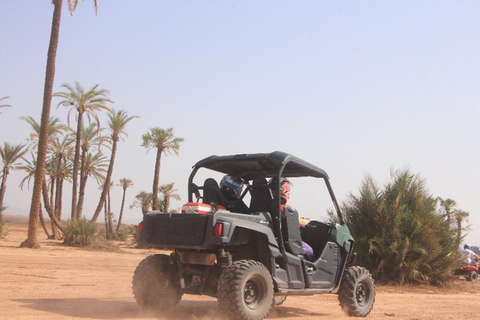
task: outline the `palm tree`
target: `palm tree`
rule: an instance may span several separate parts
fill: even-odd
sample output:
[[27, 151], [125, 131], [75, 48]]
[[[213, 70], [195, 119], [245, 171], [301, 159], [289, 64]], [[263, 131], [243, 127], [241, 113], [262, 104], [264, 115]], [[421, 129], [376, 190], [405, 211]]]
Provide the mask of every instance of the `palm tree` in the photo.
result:
[[87, 184], [88, 177], [93, 177], [97, 183], [97, 184], [101, 185], [106, 177], [103, 175], [107, 170], [108, 162], [107, 158], [100, 151], [95, 154], [91, 154], [89, 151], [85, 157], [85, 161], [84, 167], [81, 178], [80, 185], [80, 193], [78, 199], [77, 215], [77, 219], [80, 219], [83, 211], [83, 204], [85, 197], [85, 188]]
[[78, 218], [77, 211], [77, 196], [78, 175], [80, 163], [80, 150], [82, 139], [83, 117], [85, 114], [90, 122], [93, 117], [99, 125], [99, 121], [97, 112], [103, 110], [111, 110], [105, 104], [113, 101], [108, 98], [109, 93], [107, 90], [98, 88], [98, 84], [87, 90], [81, 86], [79, 82], [77, 81], [74, 86], [65, 83], [61, 87], [65, 89], [65, 91], [55, 93], [54, 96], [62, 98], [58, 105], [71, 107], [68, 114], [68, 123], [70, 118], [70, 114], [74, 109], [77, 113], [77, 122], [75, 146], [72, 180], [72, 209], [71, 216], [74, 221]]
[[[22, 180], [19, 185], [22, 191], [25, 183], [29, 185], [31, 180], [34, 176], [36, 167], [36, 163], [35, 156], [32, 151], [31, 153], [32, 161], [28, 161], [30, 160], [24, 158], [25, 165], [20, 166], [19, 169], [24, 171], [28, 174]], [[43, 212], [44, 211], [40, 210], [39, 215], [40, 222], [43, 229], [46, 234], [48, 239], [52, 239], [54, 236], [50, 235], [46, 227], [45, 222], [43, 216]]]
[[[49, 121], [48, 126], [48, 144], [52, 144], [55, 138], [60, 134], [64, 132], [68, 127], [61, 123], [59, 118], [55, 117], [51, 117]], [[20, 119], [24, 120], [31, 126], [32, 130], [30, 134], [29, 140], [31, 141], [33, 147], [38, 147], [40, 131], [41, 130], [41, 126], [33, 117], [29, 116], [21, 116]]]
[[[50, 117], [50, 113], [54, 80], [55, 74], [56, 55], [58, 44], [63, 0], [52, 0], [52, 4], [54, 5], [49, 46], [47, 56], [47, 60], [45, 82], [41, 121], [41, 128], [39, 138], [37, 161], [37, 167], [35, 171], [35, 178], [30, 209], [28, 233], [27, 239], [21, 243], [21, 247], [40, 248], [37, 237], [37, 229], [41, 198], [45, 172], [45, 164], [47, 155], [48, 125]], [[70, 15], [75, 11], [78, 0], [68, 0]], [[97, 13], [98, 4], [98, 0], [94, 0], [95, 9]]]
[[178, 190], [174, 188], [174, 183], [169, 183], [171, 184], [165, 184], [160, 186], [159, 189], [163, 196], [163, 211], [167, 213], [169, 212], [170, 203], [170, 199], [172, 198], [176, 200], [181, 200], [180, 194], [175, 193], [179, 191]]
[[[57, 180], [56, 175], [61, 165], [57, 158], [51, 155], [46, 162], [46, 173], [50, 178], [47, 184], [47, 194], [49, 191], [49, 194], [44, 195], [44, 201], [47, 201], [48, 206], [44, 203], [45, 208], [49, 208], [46, 210], [51, 210], [51, 215], [55, 211], [54, 204], [56, 185]], [[51, 221], [52, 234], [52, 238], [57, 239], [59, 237], [57, 230], [53, 221]], [[42, 210], [40, 210], [39, 216], [43, 215], [42, 214]]]
[[[63, 232], [63, 228], [60, 224], [61, 218], [61, 199], [63, 180], [69, 180], [69, 175], [70, 169], [66, 163], [62, 163], [59, 168], [57, 158], [53, 156], [46, 162], [46, 168], [47, 172], [50, 177], [50, 185], [51, 193], [50, 197], [48, 193], [49, 188], [45, 178], [42, 185], [42, 191], [44, 206], [51, 220], [52, 235], [49, 234], [44, 225], [45, 223], [43, 220], [42, 209], [40, 208], [39, 216], [41, 224], [45, 231], [49, 239], [58, 239], [59, 237], [57, 230], [58, 229]], [[30, 182], [35, 175], [36, 163], [35, 155], [31, 152], [32, 160], [24, 159], [25, 165], [20, 166], [19, 169], [25, 171], [27, 174], [20, 183], [20, 188], [23, 190], [24, 183], [30, 184]], [[51, 188], [56, 180], [55, 204], [52, 203], [53, 195], [53, 188]]]
[[17, 162], [21, 159], [23, 159], [23, 155], [27, 152], [26, 146], [22, 144], [16, 145], [12, 145], [4, 141], [4, 145], [3, 148], [0, 144], [0, 157], [2, 161], [3, 166], [2, 171], [0, 177], [1, 180], [0, 185], [0, 237], [3, 232], [3, 212], [6, 208], [3, 204], [6, 187], [6, 183], [8, 175], [10, 172], [10, 170], [16, 170], [20, 168], [20, 164]]
[[128, 116], [127, 112], [123, 110], [117, 110], [113, 109], [108, 113], [109, 121], [109, 127], [111, 134], [110, 138], [112, 144], [110, 161], [106, 176], [104, 185], [98, 206], [97, 207], [91, 221], [94, 222], [97, 220], [107, 196], [108, 188], [110, 184], [114, 166], [117, 147], [117, 143], [124, 135], [128, 136], [125, 131], [125, 128], [128, 122], [135, 118], [138, 118], [138, 116]]
[[[76, 212], [76, 219], [80, 219], [82, 215], [83, 207], [84, 196], [86, 185], [87, 180], [86, 169], [86, 158], [91, 145], [97, 145], [99, 150], [104, 141], [105, 143], [106, 137], [102, 136], [101, 133], [103, 129], [98, 127], [96, 123], [92, 123], [87, 127], [82, 127], [81, 142], [81, 149], [80, 172], [80, 182], [79, 195]], [[89, 156], [92, 157], [92, 155]]]
[[462, 236], [462, 232], [466, 230], [468, 230], [468, 225], [466, 228], [462, 226], [463, 221], [468, 221], [469, 214], [470, 213], [462, 210], [455, 210], [453, 213], [457, 225], [456, 240], [457, 247], [459, 247], [464, 236]]
[[22, 191], [25, 183], [29, 186], [31, 180], [34, 178], [36, 166], [36, 161], [35, 156], [32, 151], [31, 154], [32, 160], [24, 159], [25, 164], [18, 167], [18, 169], [26, 172], [28, 174], [21, 181], [19, 187], [20, 185], [20, 187]]
[[18, 163], [23, 157], [28, 150], [24, 144], [19, 144], [15, 145], [5, 142], [3, 148], [0, 144], [0, 156], [2, 163], [2, 167], [0, 189], [0, 208], [3, 207], [4, 195], [5, 195], [7, 178], [11, 170], [18, 170], [22, 166]]
[[[60, 148], [58, 136], [66, 131], [68, 127], [61, 123], [59, 118], [53, 117], [49, 120], [48, 131], [48, 151], [53, 152], [46, 163], [46, 170], [50, 178], [49, 186], [50, 190], [50, 199], [49, 206], [51, 210], [58, 213], [57, 217], [60, 219], [60, 211], [56, 206], [57, 202], [54, 196], [55, 190], [58, 195], [58, 189], [61, 188], [62, 181], [54, 176], [58, 175], [58, 171], [64, 169], [68, 166], [64, 163], [66, 158], [63, 153], [59, 153]], [[29, 138], [32, 147], [37, 148], [39, 141], [38, 139], [40, 134], [41, 126], [32, 116], [23, 116], [19, 118], [30, 124], [32, 131]], [[54, 223], [52, 220], [52, 238], [57, 238], [57, 231]], [[28, 166], [22, 169], [29, 173], [28, 180], [32, 178], [31, 167]], [[40, 209], [39, 216], [43, 225], [43, 217]], [[32, 158], [34, 162], [36, 162], [33, 153], [32, 154]], [[35, 172], [35, 168], [33, 168], [33, 175]], [[61, 146], [65, 149], [67, 147]]]
[[[101, 186], [105, 178], [103, 174], [105, 173], [108, 166], [108, 159], [100, 152], [94, 154], [88, 153], [85, 158], [85, 162], [84, 167], [83, 174], [81, 177], [80, 187], [81, 185], [78, 202], [77, 214], [81, 214], [83, 210], [84, 197], [85, 193], [85, 188], [87, 181], [88, 177], [93, 177], [97, 183]], [[81, 216], [78, 216], [77, 219], [81, 219]]]
[[133, 181], [129, 179], [123, 178], [120, 180], [119, 186], [121, 186], [123, 190], [123, 194], [122, 199], [121, 206], [118, 223], [116, 228], [116, 232], [118, 233], [121, 223], [123, 215], [124, 206], [126, 193], [126, 189], [132, 186], [133, 186]]
[[441, 197], [437, 197], [437, 199], [440, 203], [440, 206], [444, 213], [447, 218], [447, 221], [450, 225], [451, 221], [451, 215], [455, 209], [456, 205], [456, 201], [448, 198], [446, 199], [442, 199]]
[[[111, 210], [111, 206], [110, 191], [114, 185], [112, 181], [108, 186], [106, 201], [105, 201], [103, 206], [104, 212], [104, 220], [106, 235], [106, 239], [109, 240], [112, 233], [113, 233], [112, 220], [113, 214]], [[105, 189], [105, 185], [104, 184], [99, 186], [99, 189], [103, 190]]]
[[165, 155], [174, 153], [178, 156], [180, 147], [180, 143], [185, 140], [182, 138], [178, 138], [174, 136], [173, 128], [163, 129], [157, 127], [149, 129], [150, 131], [142, 136], [142, 147], [147, 148], [147, 151], [153, 148], [157, 148], [157, 151], [155, 167], [153, 183], [153, 201], [152, 210], [158, 210], [158, 191], [160, 171], [161, 159], [162, 154], [166, 154]]
[[[0, 108], [8, 107], [12, 107], [11, 105], [5, 104], [0, 104]], [[4, 100], [9, 99], [9, 96], [6, 96], [1, 98], [0, 97], [0, 101]]]
[[148, 193], [144, 191], [141, 191], [140, 193], [135, 196], [135, 200], [134, 201], [130, 207], [130, 209], [135, 208], [141, 208], [142, 214], [145, 216], [149, 211], [152, 204], [152, 199], [153, 197], [151, 193]]
[[425, 180], [407, 170], [392, 171], [391, 180], [382, 189], [368, 176], [361, 185], [359, 197], [351, 194], [343, 207], [351, 231], [354, 238], [360, 264], [368, 267], [378, 282], [416, 283], [444, 284], [451, 276], [451, 268], [458, 262], [456, 253], [459, 247], [455, 244], [455, 233], [444, 217], [437, 212], [436, 199], [428, 193]]
[[70, 135], [64, 135], [61, 139], [56, 137], [51, 141], [51, 145], [52, 157], [56, 158], [58, 165], [54, 174], [56, 178], [56, 188], [54, 208], [54, 213], [58, 220], [61, 220], [62, 211], [62, 207], [63, 185], [65, 180], [71, 181], [72, 175], [72, 170], [73, 164], [71, 160], [72, 159], [73, 149], [72, 145], [73, 141]]

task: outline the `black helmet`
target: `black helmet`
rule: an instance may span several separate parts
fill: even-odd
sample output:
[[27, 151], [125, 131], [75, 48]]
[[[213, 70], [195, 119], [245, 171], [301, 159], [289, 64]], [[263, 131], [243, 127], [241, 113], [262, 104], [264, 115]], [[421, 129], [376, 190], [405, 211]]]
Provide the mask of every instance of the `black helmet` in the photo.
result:
[[464, 249], [469, 249], [470, 248], [468, 244], [465, 244], [464, 247]]
[[241, 195], [244, 186], [244, 182], [241, 178], [233, 176], [227, 175], [225, 175], [221, 181], [220, 184], [220, 188], [225, 191], [229, 194], [236, 199], [239, 199]]

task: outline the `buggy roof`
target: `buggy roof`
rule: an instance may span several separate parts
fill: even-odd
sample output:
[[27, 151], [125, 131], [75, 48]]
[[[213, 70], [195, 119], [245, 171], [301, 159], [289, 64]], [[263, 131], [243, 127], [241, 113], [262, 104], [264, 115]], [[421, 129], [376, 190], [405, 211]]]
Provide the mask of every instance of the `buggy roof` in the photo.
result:
[[282, 176], [287, 177], [304, 177], [308, 176], [329, 179], [325, 171], [299, 158], [284, 152], [276, 151], [271, 153], [243, 154], [220, 156], [213, 155], [197, 162], [193, 167], [197, 169], [203, 167], [226, 174], [240, 177], [246, 180], [251, 180], [260, 177], [270, 178], [276, 176], [279, 170], [284, 164], [288, 163], [283, 171]]

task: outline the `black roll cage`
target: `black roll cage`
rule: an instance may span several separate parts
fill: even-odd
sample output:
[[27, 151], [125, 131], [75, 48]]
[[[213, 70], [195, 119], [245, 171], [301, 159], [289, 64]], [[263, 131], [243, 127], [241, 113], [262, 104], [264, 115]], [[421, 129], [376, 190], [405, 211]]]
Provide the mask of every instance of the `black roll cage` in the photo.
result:
[[[188, 190], [188, 196], [189, 202], [193, 202], [193, 195], [198, 191], [198, 187], [192, 182], [199, 168], [204, 168], [219, 172], [228, 175], [238, 176], [248, 182], [249, 181], [261, 177], [275, 179], [275, 186], [279, 186], [281, 177], [291, 178], [296, 177], [312, 177], [324, 179], [330, 196], [334, 205], [337, 215], [339, 224], [343, 225], [345, 221], [330, 183], [328, 175], [325, 171], [310, 163], [290, 154], [279, 151], [275, 151], [271, 153], [243, 154], [220, 156], [214, 155], [198, 161], [193, 167], [192, 172], [189, 177]], [[272, 219], [274, 220], [275, 234], [281, 236], [280, 227], [280, 188], [276, 187], [274, 191], [275, 206]], [[250, 187], [249, 184], [242, 194], [242, 199], [248, 191]]]

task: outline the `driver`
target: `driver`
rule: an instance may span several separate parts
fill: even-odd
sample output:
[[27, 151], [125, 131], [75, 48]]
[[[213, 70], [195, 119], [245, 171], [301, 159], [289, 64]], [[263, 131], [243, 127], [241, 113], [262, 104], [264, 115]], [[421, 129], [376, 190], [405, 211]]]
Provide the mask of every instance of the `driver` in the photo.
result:
[[[285, 178], [281, 178], [280, 186], [281, 206], [281, 213], [284, 214], [284, 210], [285, 206], [288, 206], [287, 203], [290, 197], [291, 188], [293, 185], [289, 180]], [[314, 252], [311, 246], [302, 240], [302, 248], [301, 253], [307, 260], [311, 261], [315, 260]], [[299, 223], [300, 227], [305, 227], [310, 221], [310, 219], [307, 219], [299, 217]]]
[[227, 201], [228, 202], [224, 204], [229, 211], [237, 213], [250, 213], [250, 210], [247, 205], [243, 202], [241, 198], [242, 192], [244, 185], [244, 181], [240, 178], [235, 176], [225, 175], [222, 179], [220, 183], [220, 188]]
[[460, 261], [464, 264], [468, 264], [475, 265], [478, 263], [474, 260], [476, 259], [477, 261], [480, 260], [480, 256], [479, 256], [474, 252], [470, 249], [469, 245], [465, 244], [463, 250], [459, 250], [462, 255], [462, 261]]

